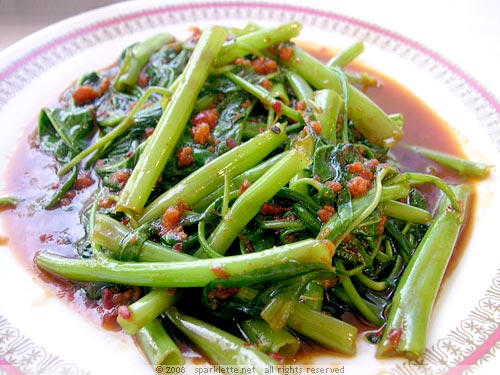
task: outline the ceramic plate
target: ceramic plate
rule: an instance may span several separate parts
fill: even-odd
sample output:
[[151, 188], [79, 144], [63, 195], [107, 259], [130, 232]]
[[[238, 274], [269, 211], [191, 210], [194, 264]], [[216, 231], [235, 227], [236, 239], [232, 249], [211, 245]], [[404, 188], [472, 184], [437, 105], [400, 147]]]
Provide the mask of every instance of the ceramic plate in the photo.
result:
[[[498, 229], [496, 214], [500, 208], [498, 171], [500, 148], [500, 104], [470, 77], [434, 52], [394, 32], [366, 22], [323, 10], [265, 2], [205, 2], [189, 3], [141, 1], [121, 4], [92, 11], [56, 24], [25, 39], [0, 54], [0, 82], [1, 166], [4, 170], [25, 128], [32, 126], [40, 108], [54, 102], [61, 91], [73, 80], [86, 72], [106, 66], [127, 46], [161, 30], [170, 32], [181, 38], [188, 34], [188, 27], [194, 25], [201, 27], [216, 23], [241, 27], [250, 21], [267, 26], [292, 20], [299, 20], [305, 26], [300, 40], [318, 42], [333, 48], [342, 48], [359, 39], [365, 42], [366, 49], [362, 60], [376, 69], [395, 78], [424, 101], [452, 127], [467, 154], [475, 160], [495, 165], [491, 178], [477, 185], [477, 204], [472, 218], [474, 231], [459, 262], [445, 280], [434, 311], [427, 350], [423, 358], [417, 362], [398, 360], [378, 361], [374, 359], [374, 348], [360, 335], [357, 355], [352, 358], [325, 356], [315, 359], [317, 364], [342, 366], [345, 374], [371, 373], [408, 374], [429, 373], [454, 374], [496, 361], [495, 351], [500, 335], [500, 254], [496, 240]], [[105, 331], [70, 307], [39, 280], [30, 266], [19, 262], [8, 244], [0, 248], [0, 374], [144, 374], [156, 372], [144, 360], [131, 341], [119, 333]]]

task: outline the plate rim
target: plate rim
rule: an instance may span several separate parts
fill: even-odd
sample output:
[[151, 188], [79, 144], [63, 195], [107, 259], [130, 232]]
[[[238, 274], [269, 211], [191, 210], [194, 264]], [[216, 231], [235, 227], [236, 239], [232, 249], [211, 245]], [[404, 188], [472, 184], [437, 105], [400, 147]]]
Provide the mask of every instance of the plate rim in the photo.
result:
[[[500, 103], [489, 90], [474, 78], [438, 53], [411, 39], [372, 23], [331, 11], [304, 6], [258, 1], [230, 1], [226, 2], [206, 0], [179, 4], [158, 2], [148, 2], [145, 10], [137, 12], [133, 10], [128, 13], [120, 8], [124, 3], [113, 4], [99, 9], [83, 13], [79, 15], [59, 22], [37, 32], [7, 48], [0, 53], [0, 59], [21, 46], [25, 41], [53, 30], [53, 27], [75, 19], [83, 19], [93, 13], [114, 8], [120, 9], [122, 13], [92, 22], [57, 37], [21, 56], [10, 64], [0, 67], [0, 112], [19, 91], [33, 79], [45, 71], [43, 65], [38, 67], [42, 70], [31, 71], [28, 79], [20, 82], [18, 91], [16, 86], [12, 86], [15, 91], [7, 91], [1, 87], [1, 83], [6, 81], [26, 67], [44, 53], [65, 43], [88, 34], [106, 25], [111, 26], [129, 20], [151, 16], [160, 13], [190, 11], [194, 9], [231, 8], [262, 8], [267, 10], [306, 14], [316, 17], [321, 17], [351, 24], [398, 41], [404, 45], [408, 45], [451, 71], [454, 75], [461, 79], [474, 90], [489, 104], [490, 108], [484, 111], [484, 117], [478, 118], [479, 122], [486, 127], [489, 135], [500, 134], [498, 127], [498, 120], [500, 113]], [[497, 327], [494, 333], [473, 353], [461, 361], [458, 366], [474, 364], [484, 358], [486, 353], [485, 349], [492, 349], [500, 337], [500, 327], [497, 322]], [[500, 271], [492, 281], [492, 288], [486, 292], [491, 295], [500, 295]], [[495, 146], [496, 152], [500, 153], [500, 139], [497, 135]], [[5, 93], [13, 95], [10, 97], [4, 95]], [[45, 68], [50, 69], [51, 65]]]

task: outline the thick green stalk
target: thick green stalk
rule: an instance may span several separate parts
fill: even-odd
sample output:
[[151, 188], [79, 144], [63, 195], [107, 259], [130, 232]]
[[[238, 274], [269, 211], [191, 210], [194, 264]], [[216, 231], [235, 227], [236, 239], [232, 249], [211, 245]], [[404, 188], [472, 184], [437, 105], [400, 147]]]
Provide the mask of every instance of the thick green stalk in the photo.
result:
[[120, 69], [114, 81], [114, 87], [119, 91], [123, 91], [131, 88], [135, 86], [139, 78], [142, 69], [148, 62], [152, 54], [159, 50], [164, 46], [175, 41], [175, 37], [169, 34], [162, 33], [154, 36], [140, 43], [134, 45], [125, 51], [125, 56]]
[[426, 210], [403, 203], [398, 201], [393, 200], [389, 200], [381, 203], [380, 207], [383, 214], [394, 218], [403, 220], [407, 222], [422, 224], [429, 224], [432, 220], [432, 214]]
[[165, 262], [188, 261], [194, 258], [186, 254], [176, 251], [169, 247], [147, 240], [147, 236], [139, 230], [132, 231], [124, 225], [109, 216], [102, 214], [97, 214], [95, 220], [94, 229], [92, 239], [97, 244], [111, 253], [113, 258], [119, 260], [130, 260], [142, 262]]
[[338, 119], [343, 103], [341, 96], [333, 90], [323, 89], [315, 92], [314, 97], [315, 108], [317, 108], [317, 118], [321, 124], [321, 136], [328, 142], [335, 145], [337, 142], [336, 136]]
[[330, 59], [327, 65], [330, 66], [335, 66], [343, 68], [350, 63], [360, 55], [364, 52], [364, 45], [363, 41], [357, 41], [352, 44]]
[[325, 314], [321, 312], [315, 311], [302, 303], [296, 303], [292, 313], [286, 323], [288, 327], [296, 332], [309, 338], [323, 347], [345, 354], [352, 355], [356, 353], [356, 348], [357, 328], [345, 322]]
[[280, 354], [288, 358], [290, 358], [296, 355], [300, 348], [300, 342], [297, 337], [290, 333], [287, 329], [273, 330], [267, 322], [259, 318], [252, 318], [239, 323], [240, 327], [244, 332], [249, 341], [260, 350], [266, 353], [272, 352]]
[[310, 281], [306, 286], [303, 293], [300, 297], [300, 301], [310, 308], [315, 311], [322, 311], [325, 291], [323, 286], [319, 282], [315, 281]]
[[214, 60], [222, 45], [226, 36], [226, 31], [223, 27], [213, 26], [204, 30], [183, 73], [178, 87], [167, 106], [152, 135], [147, 141], [147, 145], [122, 192], [116, 210], [129, 211], [141, 213], [150, 194], [162, 172], [165, 165], [183, 133], [187, 122], [195, 104], [199, 93], [208, 76]]
[[213, 280], [243, 274], [263, 268], [293, 260], [304, 262], [331, 264], [333, 253], [332, 243], [328, 241], [309, 239], [258, 252], [233, 256], [198, 260], [194, 261], [172, 262], [167, 263], [163, 262], [122, 262], [109, 259], [102, 259], [98, 262], [94, 259], [80, 259], [68, 258], [44, 252], [37, 256], [36, 263], [41, 268], [67, 279], [81, 281], [110, 282], [119, 284], [166, 288], [173, 287], [203, 287]]
[[461, 176], [468, 177], [473, 177], [484, 178], [488, 176], [493, 166], [468, 160], [444, 153], [418, 146], [403, 145], [408, 148], [444, 166], [452, 169], [458, 172]]
[[288, 81], [292, 90], [299, 101], [300, 100], [306, 102], [306, 103], [313, 98], [314, 92], [308, 83], [301, 75], [296, 72], [292, 70], [287, 69], [285, 73]]
[[225, 76], [261, 101], [267, 108], [273, 109], [280, 114], [282, 114], [293, 120], [299, 122], [303, 120], [302, 116], [299, 111], [296, 110], [285, 104], [280, 100], [273, 97], [266, 89], [261, 86], [253, 84], [241, 77], [233, 73], [229, 72], [225, 72], [224, 75]]
[[244, 192], [234, 203], [227, 215], [224, 216], [219, 224], [208, 239], [211, 247], [221, 254], [224, 254], [242, 230], [253, 218], [260, 210], [263, 204], [272, 198], [282, 187], [286, 185], [295, 174], [302, 170], [310, 164], [311, 160], [310, 156], [303, 152], [302, 148], [292, 148], [286, 155], [267, 171]]
[[155, 288], [135, 302], [127, 306], [120, 306], [118, 312], [117, 321], [125, 332], [128, 334], [133, 335], [152, 321], [169, 308], [174, 305], [179, 298], [179, 294], [173, 289]]
[[436, 214], [433, 223], [424, 236], [410, 262], [406, 268], [396, 290], [385, 329], [377, 350], [377, 357], [404, 356], [415, 360], [423, 355], [427, 342], [427, 335], [431, 316], [436, 297], [448, 264], [460, 235], [463, 226], [472, 188], [465, 185], [459, 185], [453, 189], [463, 209], [459, 211], [450, 209], [450, 200], [444, 197]]
[[236, 58], [245, 56], [251, 54], [258, 54], [262, 51], [278, 43], [287, 41], [299, 35], [302, 29], [302, 25], [297, 20], [274, 27], [265, 29], [261, 29], [242, 35], [231, 41], [225, 43], [221, 50], [216, 62], [216, 66], [222, 66], [233, 62]]
[[[403, 133], [401, 128], [377, 105], [370, 99], [360, 91], [351, 85], [349, 85], [347, 94], [348, 98], [348, 106], [349, 114], [358, 130], [371, 142], [376, 145], [386, 146], [391, 146], [398, 142], [402, 137]], [[295, 70], [313, 86], [317, 89], [332, 89], [342, 95], [343, 93], [343, 84], [341, 79], [337, 73], [303, 50], [295, 46], [294, 49], [294, 57], [290, 60], [279, 61], [283, 64]]]
[[[231, 179], [231, 189], [238, 190], [245, 181], [252, 183], [262, 176], [265, 172], [279, 160], [284, 156], [284, 153], [280, 153], [245, 171], [237, 175]], [[224, 186], [221, 186], [210, 194], [209, 194], [202, 198], [190, 207], [195, 211], [203, 211], [207, 209], [216, 199], [222, 197], [224, 193]]]
[[153, 366], [180, 366], [185, 364], [185, 359], [173, 340], [168, 334], [159, 319], [155, 319], [149, 323], [137, 333], [136, 337], [137, 343]]
[[251, 368], [253, 374], [274, 374], [273, 369], [277, 363], [274, 359], [250, 345], [245, 341], [235, 336], [212, 325], [181, 313], [174, 307], [165, 312], [170, 321], [198, 347], [213, 364], [228, 367], [223, 367], [225, 373], [240, 373], [240, 368], [235, 366], [243, 366], [246, 368]]
[[233, 175], [237, 175], [244, 172], [258, 163], [281, 144], [287, 140], [287, 136], [284, 125], [277, 124], [275, 128], [271, 130], [267, 130], [248, 141], [236, 147], [195, 171], [182, 180], [176, 185], [168, 190], [146, 207], [141, 217], [137, 218], [140, 225], [157, 218], [162, 215], [169, 206], [175, 205], [182, 201], [187, 204], [192, 205], [210, 194], [223, 185], [225, 174]]

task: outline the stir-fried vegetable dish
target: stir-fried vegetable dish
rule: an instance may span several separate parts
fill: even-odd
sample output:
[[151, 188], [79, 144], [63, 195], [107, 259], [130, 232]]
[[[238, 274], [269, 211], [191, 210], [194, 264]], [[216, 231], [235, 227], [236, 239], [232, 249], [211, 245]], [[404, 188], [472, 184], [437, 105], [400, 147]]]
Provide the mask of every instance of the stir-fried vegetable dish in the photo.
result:
[[[266, 29], [252, 24], [240, 29], [215, 26], [194, 30], [186, 41], [162, 33], [126, 48], [115, 64], [105, 69], [84, 75], [63, 93], [57, 105], [40, 111], [37, 143], [42, 151], [56, 160], [59, 183], [43, 203], [43, 210], [72, 209], [72, 199], [79, 191], [91, 189], [91, 198], [79, 213], [85, 236], [73, 244], [77, 258], [45, 251], [34, 258], [39, 269], [74, 283], [91, 299], [116, 304], [115, 317], [120, 329], [133, 336], [151, 364], [178, 365], [186, 362], [178, 342], [188, 343], [211, 363], [249, 365], [257, 369], [294, 360], [304, 343], [313, 343], [334, 353], [355, 355], [358, 326], [342, 318], [348, 314], [381, 334], [371, 336], [380, 358], [397, 355], [415, 359], [423, 355], [434, 302], [449, 261], [465, 224], [472, 191], [467, 179], [487, 177], [490, 167], [412, 145], [404, 146], [456, 171], [464, 183], [452, 185], [434, 174], [409, 170], [391, 155], [391, 148], [402, 141], [405, 113], [387, 114], [362, 91], [372, 78], [345, 68], [364, 51], [360, 41], [323, 62], [294, 42], [301, 32], [301, 24], [293, 22]], [[438, 192], [431, 199], [419, 187], [426, 185]]]

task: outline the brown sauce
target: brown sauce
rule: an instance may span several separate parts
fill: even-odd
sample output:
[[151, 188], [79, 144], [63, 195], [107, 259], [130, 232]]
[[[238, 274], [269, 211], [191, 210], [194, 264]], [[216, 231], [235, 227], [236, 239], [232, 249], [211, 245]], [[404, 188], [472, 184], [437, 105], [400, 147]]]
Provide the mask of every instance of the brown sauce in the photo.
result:
[[[41, 210], [44, 197], [53, 190], [57, 182], [53, 161], [38, 150], [34, 145], [35, 124], [32, 124], [23, 138], [10, 164], [6, 180], [9, 193], [24, 199], [15, 210], [4, 211], [10, 246], [22, 263], [58, 290], [68, 301], [77, 300], [74, 296], [75, 291], [73, 284], [60, 281], [38, 271], [34, 265], [33, 258], [38, 252], [47, 250], [71, 257], [77, 255], [71, 244], [83, 236], [80, 224], [79, 210], [90, 201], [89, 193], [81, 192], [75, 199], [73, 208], [58, 208], [52, 211]], [[366, 94], [388, 113], [403, 113], [405, 120], [405, 132], [403, 142], [427, 147], [463, 157], [464, 153], [458, 140], [447, 123], [440, 118], [429, 106], [399, 84], [393, 79], [376, 72], [365, 66], [357, 65], [356, 69], [368, 72], [377, 77], [380, 87], [367, 89]], [[425, 158], [416, 155], [397, 145], [391, 152], [409, 170], [428, 172], [431, 167], [437, 175], [451, 182], [459, 181], [457, 176]], [[457, 248], [450, 268], [457, 262], [470, 234], [472, 225], [468, 225]], [[332, 53], [324, 49], [312, 50], [320, 58], [327, 59]], [[314, 345], [309, 349], [302, 349], [300, 358], [308, 358], [312, 351], [319, 351]], [[74, 306], [82, 312], [90, 306]]]

